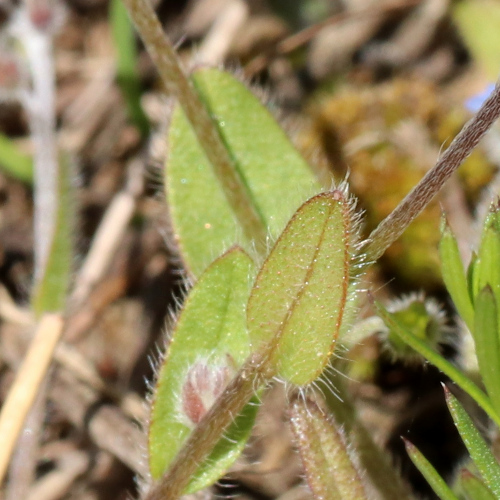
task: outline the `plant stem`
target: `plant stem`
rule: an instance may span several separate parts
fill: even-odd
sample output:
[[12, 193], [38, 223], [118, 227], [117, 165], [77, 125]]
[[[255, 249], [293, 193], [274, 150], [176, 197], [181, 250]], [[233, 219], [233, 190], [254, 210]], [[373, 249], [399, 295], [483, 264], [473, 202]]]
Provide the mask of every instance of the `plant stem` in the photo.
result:
[[264, 222], [256, 211], [235, 163], [231, 157], [216, 126], [207, 109], [202, 102], [192, 83], [185, 74], [179, 63], [178, 58], [170, 41], [164, 32], [160, 23], [148, 0], [123, 0], [136, 27], [166, 87], [168, 93], [174, 96], [179, 102], [196, 135], [198, 140], [213, 168], [216, 176], [233, 211], [247, 238], [255, 243], [258, 250], [265, 250], [266, 234], [266, 227]]
[[253, 355], [243, 366], [202, 420], [193, 431], [165, 475], [161, 479], [148, 493], [145, 500], [177, 500], [182, 494], [199, 466], [209, 455], [226, 430], [261, 385], [272, 377], [269, 367], [268, 356]]
[[394, 241], [398, 239], [408, 226], [420, 213], [437, 193], [452, 174], [462, 163], [477, 145], [482, 137], [500, 115], [500, 83], [497, 83], [496, 87], [474, 118], [467, 123], [435, 165], [410, 192], [400, 203], [392, 213], [384, 219], [370, 235], [364, 251], [366, 255], [366, 262], [375, 262]]
[[[58, 5], [36, 0], [27, 0], [21, 2], [13, 16], [9, 27], [10, 35], [18, 41], [23, 47], [30, 74], [31, 85], [25, 82], [21, 94], [23, 103], [28, 113], [32, 140], [34, 145], [34, 223], [34, 281], [36, 285], [40, 284], [45, 274], [55, 233], [58, 204], [57, 189], [59, 174], [59, 166], [57, 154], [55, 99], [55, 70], [53, 52], [53, 31], [50, 26]], [[39, 442], [45, 413], [46, 395], [46, 387], [43, 383], [43, 379], [50, 363], [53, 349], [61, 332], [56, 330], [54, 338], [51, 333], [45, 333], [46, 337], [44, 341], [52, 349], [47, 352], [47, 359], [43, 359], [37, 379], [34, 370], [31, 391], [39, 394], [35, 400], [35, 394], [27, 394], [24, 407], [19, 408], [19, 423], [26, 425], [10, 468], [10, 480], [7, 486], [6, 499], [25, 498], [35, 477]], [[10, 438], [6, 441], [17, 438], [22, 429], [18, 429], [13, 433], [7, 429]], [[12, 452], [9, 447], [2, 438], [4, 446], [8, 453]], [[15, 399], [16, 395], [11, 390], [8, 395]], [[35, 405], [31, 410], [27, 421], [26, 416], [35, 401]], [[29, 350], [26, 360], [33, 354]], [[41, 319], [39, 328], [45, 325]], [[51, 20], [46, 23], [40, 19]], [[20, 370], [18, 377], [23, 374]]]

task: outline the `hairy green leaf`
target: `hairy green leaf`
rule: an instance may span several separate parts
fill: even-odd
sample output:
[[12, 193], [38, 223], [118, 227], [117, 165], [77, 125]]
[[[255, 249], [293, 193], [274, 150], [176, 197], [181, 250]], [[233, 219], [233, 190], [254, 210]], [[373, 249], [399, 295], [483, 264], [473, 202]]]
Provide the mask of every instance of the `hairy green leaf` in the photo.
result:
[[41, 316], [44, 312], [64, 312], [70, 280], [74, 246], [73, 241], [74, 224], [76, 219], [74, 201], [74, 194], [71, 182], [72, 178], [71, 159], [65, 154], [61, 154], [59, 158], [60, 164], [57, 191], [57, 207], [56, 218], [49, 253], [43, 274], [35, 289], [32, 301], [34, 311], [37, 316]]
[[445, 386], [445, 391], [446, 401], [456, 426], [465, 444], [474, 463], [489, 489], [493, 492], [496, 498], [500, 498], [500, 467], [488, 445], [486, 443], [465, 410], [456, 398], [452, 394]]
[[[245, 324], [245, 306], [248, 298], [255, 269], [252, 261], [240, 248], [233, 248], [207, 268], [189, 294], [176, 324], [158, 379], [149, 433], [149, 449], [151, 473], [154, 479], [161, 477], [195, 426], [203, 417], [249, 354], [249, 339]], [[251, 430], [257, 407], [254, 403], [248, 404], [206, 461], [200, 466], [187, 491], [191, 492], [213, 483], [230, 465], [242, 450]]]
[[474, 315], [474, 311], [469, 293], [469, 289], [457, 242], [454, 235], [444, 219], [442, 229], [442, 235], [439, 246], [439, 250], [441, 261], [441, 268], [444, 281], [458, 312], [470, 331], [473, 331]]
[[368, 498], [360, 474], [349, 450], [344, 432], [312, 401], [297, 397], [291, 405], [291, 424], [295, 439], [304, 467], [306, 479], [315, 499], [322, 500], [349, 500], [353, 499], [360, 500]]
[[404, 481], [398, 471], [394, 466], [389, 455], [374, 442], [372, 433], [365, 428], [358, 417], [357, 411], [345, 385], [341, 379], [331, 372], [323, 372], [321, 382], [328, 386], [335, 383], [335, 392], [330, 390], [324, 391], [325, 402], [336, 423], [336, 427], [340, 426], [346, 435], [351, 447], [356, 450], [359, 467], [365, 471], [363, 478], [370, 486], [369, 490], [378, 490], [378, 497], [385, 500], [405, 500], [411, 498], [409, 486]]
[[442, 500], [458, 500], [458, 499], [450, 488], [428, 460], [424, 456], [412, 443], [403, 438], [404, 443], [408, 454], [413, 463], [425, 478], [438, 497]]
[[347, 299], [351, 268], [353, 227], [350, 202], [342, 191], [336, 190], [315, 196], [303, 205], [295, 214], [269, 254], [258, 275], [247, 307], [248, 325], [253, 350], [258, 350], [264, 346], [270, 347], [272, 360], [279, 375], [297, 385], [305, 385], [318, 377], [332, 354], [342, 321]]
[[[256, 210], [272, 237], [279, 234], [295, 210], [312, 194], [320, 188], [308, 165], [295, 149], [281, 128], [268, 111], [248, 89], [228, 73], [213, 69], [202, 69], [193, 74], [193, 81], [204, 103], [209, 110], [231, 155], [235, 161], [238, 175], [247, 189]], [[237, 242], [248, 250], [252, 250], [254, 242], [246, 240], [240, 227], [208, 160], [196, 139], [193, 131], [181, 109], [177, 107], [173, 113], [168, 135], [169, 152], [166, 165], [166, 183], [172, 220], [182, 257], [190, 271], [196, 276], [222, 251]]]

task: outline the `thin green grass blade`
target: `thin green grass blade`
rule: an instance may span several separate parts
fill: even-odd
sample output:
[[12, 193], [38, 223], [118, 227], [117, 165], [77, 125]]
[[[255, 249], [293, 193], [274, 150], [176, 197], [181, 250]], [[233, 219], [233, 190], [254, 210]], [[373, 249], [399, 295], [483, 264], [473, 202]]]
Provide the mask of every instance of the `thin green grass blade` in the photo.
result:
[[434, 351], [426, 344], [401, 325], [394, 316], [390, 313], [379, 303], [375, 302], [377, 313], [383, 320], [385, 324], [405, 342], [445, 374], [474, 399], [477, 403], [490, 417], [497, 425], [500, 425], [500, 419], [487, 395], [473, 382], [458, 369], [439, 354]]
[[475, 322], [474, 333], [476, 352], [480, 373], [487, 392], [492, 403], [498, 415], [500, 415], [500, 341], [498, 325], [498, 316], [496, 299], [490, 286], [488, 285], [478, 293], [475, 303]]
[[65, 154], [61, 154], [59, 158], [60, 164], [57, 190], [57, 208], [55, 228], [47, 261], [42, 277], [35, 289], [32, 301], [33, 310], [38, 318], [45, 312], [59, 312], [64, 311], [70, 282], [74, 250], [73, 239], [74, 227], [76, 219], [74, 201], [74, 191], [71, 184], [72, 176], [71, 159]]
[[319, 376], [332, 354], [342, 321], [347, 299], [351, 271], [352, 249], [352, 240], [356, 228], [352, 226], [351, 203], [341, 191], [336, 190], [310, 198], [295, 214], [269, 254], [256, 279], [247, 308], [248, 326], [253, 350], [271, 349], [271, 361], [279, 376], [297, 385], [308, 384]]
[[413, 463], [425, 478], [438, 497], [442, 500], [458, 500], [458, 498], [431, 464], [418, 449], [410, 442], [403, 438], [404, 443], [408, 454]]
[[460, 472], [460, 483], [465, 493], [468, 500], [498, 500], [496, 496], [492, 493], [490, 489], [485, 485], [483, 481], [478, 478], [468, 470], [465, 469]]
[[0, 133], [0, 168], [9, 175], [27, 184], [31, 185], [33, 182], [33, 162], [31, 157], [21, 152], [16, 146], [11, 139]]
[[[259, 214], [271, 236], [278, 236], [296, 209], [310, 196], [318, 192], [320, 187], [308, 165], [293, 146], [281, 128], [268, 111], [248, 89], [228, 73], [213, 69], [203, 69], [194, 73], [193, 81], [202, 100], [209, 110], [231, 155], [235, 161], [239, 176], [246, 187], [255, 210]], [[197, 276], [218, 255], [236, 242], [249, 251], [253, 251], [255, 242], [247, 241], [216, 177], [211, 166], [181, 109], [177, 107], [173, 113], [168, 135], [169, 151], [165, 169], [167, 192], [173, 225], [182, 257], [191, 273]]]
[[482, 437], [469, 416], [457, 399], [453, 396], [449, 390], [445, 386], [445, 393], [446, 401], [456, 426], [465, 444], [474, 463], [489, 489], [492, 491], [496, 498], [500, 498], [500, 467], [491, 450]]
[[297, 397], [291, 405], [291, 424], [296, 443], [303, 463], [306, 479], [315, 499], [322, 500], [359, 500], [368, 499], [362, 479], [362, 475], [352, 457], [352, 452], [349, 448], [343, 430], [336, 425], [313, 401]]
[[[247, 302], [255, 269], [252, 260], [240, 248], [233, 248], [209, 266], [188, 295], [175, 327], [167, 352], [159, 373], [149, 432], [149, 451], [151, 475], [156, 479], [162, 476], [196, 425], [206, 413], [249, 354], [249, 339], [245, 324], [245, 306]], [[242, 450], [251, 430], [258, 405], [254, 402], [248, 404], [206, 461], [200, 465], [186, 492], [192, 492], [215, 482], [231, 464]]]
[[474, 321], [474, 311], [469, 293], [468, 285], [457, 242], [454, 235], [445, 220], [443, 220], [441, 242], [440, 240], [439, 249], [443, 279], [458, 312], [470, 331], [473, 331]]
[[140, 132], [142, 137], [146, 137], [149, 132], [149, 121], [142, 108], [141, 103], [141, 91], [140, 78], [137, 66], [138, 57], [134, 30], [126, 9], [121, 0], [111, 0], [110, 5], [110, 18], [113, 40], [116, 52], [116, 67], [117, 79], [123, 94], [131, 120], [136, 125]]

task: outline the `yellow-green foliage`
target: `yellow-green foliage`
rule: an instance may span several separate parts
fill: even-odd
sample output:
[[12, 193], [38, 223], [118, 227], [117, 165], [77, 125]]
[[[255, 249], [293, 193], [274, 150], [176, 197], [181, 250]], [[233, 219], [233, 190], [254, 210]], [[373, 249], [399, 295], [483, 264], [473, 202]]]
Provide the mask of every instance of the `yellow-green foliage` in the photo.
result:
[[[411, 79], [401, 79], [375, 87], [363, 88], [348, 86], [339, 90], [332, 96], [324, 96], [317, 100], [311, 111], [312, 118], [311, 127], [301, 138], [301, 148], [316, 161], [318, 148], [326, 164], [340, 178], [350, 171], [349, 181], [352, 191], [360, 198], [360, 205], [366, 210], [365, 231], [370, 231], [395, 208], [399, 202], [421, 178], [436, 159], [439, 153], [458, 132], [467, 119], [466, 112], [458, 108], [447, 107], [438, 96], [443, 95], [434, 86], [421, 80]], [[437, 249], [440, 235], [439, 226], [441, 208], [438, 197], [417, 219], [396, 243], [387, 252], [383, 260], [389, 272], [395, 274], [409, 286], [431, 288], [440, 282]], [[468, 200], [473, 202], [481, 188], [487, 184], [492, 175], [492, 169], [481, 152], [476, 150], [458, 171]], [[413, 128], [431, 145], [419, 154], [418, 143], [423, 141], [417, 137], [414, 141], [410, 132], [405, 144], [399, 140], [397, 132], [406, 126], [406, 130]]]

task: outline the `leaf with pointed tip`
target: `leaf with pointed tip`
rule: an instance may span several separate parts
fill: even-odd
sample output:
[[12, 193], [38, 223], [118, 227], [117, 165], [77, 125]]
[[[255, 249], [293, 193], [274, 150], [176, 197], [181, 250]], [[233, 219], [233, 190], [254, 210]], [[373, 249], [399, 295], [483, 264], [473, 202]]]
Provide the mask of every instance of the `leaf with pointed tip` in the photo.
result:
[[57, 200], [56, 219], [48, 257], [43, 274], [34, 292], [32, 302], [35, 313], [39, 317], [46, 312], [64, 312], [71, 275], [73, 255], [73, 237], [75, 217], [74, 194], [71, 184], [72, 176], [70, 159], [65, 153], [59, 156], [60, 165], [57, 189]]
[[428, 460], [424, 456], [412, 443], [403, 438], [407, 453], [413, 463], [425, 478], [438, 497], [442, 500], [459, 500], [450, 488]]
[[[235, 161], [238, 175], [247, 189], [256, 210], [272, 237], [278, 235], [296, 209], [310, 196], [321, 189], [309, 166], [295, 148], [269, 112], [247, 88], [228, 73], [214, 69], [203, 69], [195, 72], [192, 78], [200, 97], [211, 113], [230, 155]], [[168, 135], [169, 151], [165, 169], [167, 192], [172, 220], [182, 257], [191, 272], [197, 277], [210, 261], [236, 242], [248, 250], [252, 250], [254, 242], [246, 241], [220, 185], [182, 110], [178, 106], [173, 113]]]
[[444, 282], [459, 314], [472, 333], [473, 325], [474, 311], [469, 293], [467, 280], [459, 251], [457, 242], [454, 235], [444, 219], [442, 227], [442, 235], [439, 246], [439, 250], [441, 262], [441, 268]]
[[341, 429], [311, 400], [306, 401], [298, 397], [293, 402], [291, 406], [291, 424], [296, 443], [303, 463], [306, 479], [314, 497], [319, 500], [328, 499], [349, 500], [353, 499], [360, 500], [368, 498], [361, 478], [362, 474], [357, 469], [348, 448], [346, 437]]
[[473, 287], [474, 293], [474, 299], [486, 285], [490, 285], [498, 304], [500, 301], [500, 261], [498, 257], [500, 254], [500, 215], [498, 207], [492, 207], [484, 222], [480, 245], [476, 262], [475, 262], [473, 275], [474, 279]]
[[484, 483], [483, 481], [478, 478], [468, 470], [465, 469], [460, 472], [460, 483], [466, 495], [468, 500], [497, 500], [497, 498], [491, 491]]
[[449, 409], [453, 419], [463, 441], [467, 448], [474, 463], [489, 489], [493, 492], [496, 498], [500, 498], [500, 467], [491, 450], [482, 437], [466, 411], [459, 402], [446, 387], [444, 387], [446, 400]]
[[[230, 250], [208, 267], [188, 295], [175, 327], [165, 359], [160, 369], [155, 396], [149, 433], [149, 451], [151, 475], [156, 479], [161, 477], [195, 426], [202, 418], [249, 354], [249, 339], [245, 324], [245, 306], [247, 302], [255, 269], [254, 264], [245, 252], [236, 247]], [[257, 407], [254, 401], [248, 404], [206, 461], [200, 466], [187, 491], [192, 492], [215, 482], [231, 464], [242, 450], [251, 430]]]
[[316, 195], [299, 208], [274, 246], [259, 272], [252, 290], [247, 309], [247, 322], [253, 350], [268, 348], [271, 352], [271, 362], [275, 367], [278, 375], [295, 384], [302, 385], [309, 383], [318, 377], [332, 354], [342, 321], [347, 299], [351, 269], [353, 228], [350, 200], [339, 190]]

